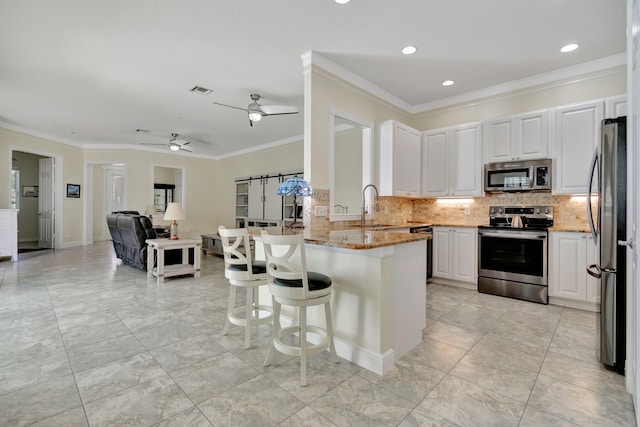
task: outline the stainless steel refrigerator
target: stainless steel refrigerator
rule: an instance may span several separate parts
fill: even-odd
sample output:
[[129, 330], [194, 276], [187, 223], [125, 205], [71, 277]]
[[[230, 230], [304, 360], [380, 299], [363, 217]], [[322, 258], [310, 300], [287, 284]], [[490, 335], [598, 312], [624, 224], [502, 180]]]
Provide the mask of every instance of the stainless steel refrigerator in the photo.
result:
[[591, 197], [587, 198], [588, 215], [591, 229], [599, 256], [598, 263], [587, 266], [587, 273], [600, 280], [601, 297], [600, 362], [624, 374], [625, 355], [626, 289], [625, 279], [626, 273], [626, 198], [626, 116], [613, 119], [604, 119], [601, 128], [601, 138], [591, 163], [587, 186], [587, 194], [591, 196], [593, 184], [597, 181], [597, 212], [593, 212], [590, 201]]

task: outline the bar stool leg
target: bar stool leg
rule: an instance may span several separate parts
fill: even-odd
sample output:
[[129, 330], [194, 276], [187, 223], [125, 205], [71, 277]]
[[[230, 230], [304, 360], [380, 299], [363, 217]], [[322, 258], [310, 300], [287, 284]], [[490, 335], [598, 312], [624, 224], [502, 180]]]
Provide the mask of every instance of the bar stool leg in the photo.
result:
[[250, 347], [251, 326], [251, 322], [253, 306], [253, 287], [249, 286], [246, 289], [246, 304], [245, 325], [245, 349], [249, 349]]
[[330, 340], [330, 350], [333, 362], [335, 363], [339, 363], [335, 348], [335, 344], [333, 336], [332, 321], [330, 303], [328, 300], [325, 304], [325, 315], [327, 331], [328, 336]]
[[306, 306], [300, 306], [300, 327], [299, 337], [300, 351], [300, 386], [307, 386], [306, 376], [307, 354], [307, 311]]
[[223, 327], [222, 335], [226, 335], [228, 331], [230, 325], [230, 321], [229, 319], [233, 314], [234, 309], [235, 305], [236, 287], [232, 285], [230, 287], [228, 305], [228, 309], [224, 329]]
[[281, 327], [280, 320], [281, 304], [277, 302], [273, 297], [272, 299], [273, 309], [272, 338], [271, 342], [264, 364], [265, 367], [270, 365], [272, 363], [275, 352], [274, 340], [275, 340]]

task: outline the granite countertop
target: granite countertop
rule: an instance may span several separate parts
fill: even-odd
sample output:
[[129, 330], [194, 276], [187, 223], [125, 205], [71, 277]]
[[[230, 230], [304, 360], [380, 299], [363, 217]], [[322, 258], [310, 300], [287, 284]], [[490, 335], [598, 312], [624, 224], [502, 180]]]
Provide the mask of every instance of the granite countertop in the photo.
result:
[[558, 226], [554, 225], [553, 227], [549, 228], [549, 231], [554, 232], [583, 232], [590, 233], [590, 230], [581, 226], [562, 225]]
[[434, 223], [433, 226], [440, 227], [447, 227], [466, 228], [476, 228], [479, 226], [475, 224], [463, 224], [443, 223]]
[[259, 237], [263, 229], [272, 234], [303, 234], [306, 243], [332, 247], [360, 250], [372, 249], [382, 247], [432, 239], [430, 235], [401, 232], [393, 231], [393, 229], [401, 229], [416, 226], [414, 225], [384, 225], [385, 229], [372, 229], [356, 227], [314, 232], [307, 229], [290, 229], [282, 227], [268, 227], [264, 228], [256, 227], [249, 227], [249, 234], [255, 237]]

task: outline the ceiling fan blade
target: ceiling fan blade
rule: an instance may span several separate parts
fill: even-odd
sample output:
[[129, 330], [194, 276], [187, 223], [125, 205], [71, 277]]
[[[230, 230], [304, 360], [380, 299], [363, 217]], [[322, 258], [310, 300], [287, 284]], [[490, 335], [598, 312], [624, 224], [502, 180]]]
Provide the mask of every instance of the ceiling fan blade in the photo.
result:
[[248, 112], [249, 111], [245, 108], [238, 107], [226, 104], [216, 102], [212, 101], [210, 102], [213, 104], [218, 105], [226, 107], [240, 110]]
[[147, 145], [160, 146], [164, 146], [168, 145], [165, 143], [146, 143], [142, 142], [138, 144], [143, 145]]
[[181, 146], [180, 145], [179, 150], [187, 151], [188, 152], [192, 152], [192, 149], [188, 148], [183, 147], [185, 146]]
[[297, 114], [298, 112], [297, 108], [292, 106], [278, 105], [264, 105], [260, 107], [264, 115], [272, 115], [293, 114]]

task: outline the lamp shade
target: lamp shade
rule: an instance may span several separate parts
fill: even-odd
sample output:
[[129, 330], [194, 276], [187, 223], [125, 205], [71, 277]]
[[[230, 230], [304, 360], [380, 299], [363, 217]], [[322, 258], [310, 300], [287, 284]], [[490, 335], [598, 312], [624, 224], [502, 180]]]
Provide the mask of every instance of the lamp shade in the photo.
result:
[[179, 203], [171, 202], [173, 203], [169, 203], [165, 212], [163, 219], [172, 221], [177, 220], [182, 220], [186, 219], [184, 211]]
[[299, 177], [295, 176], [286, 180], [279, 186], [277, 194], [290, 196], [291, 195], [298, 197], [299, 196], [313, 196], [313, 191], [311, 185], [303, 179]]

